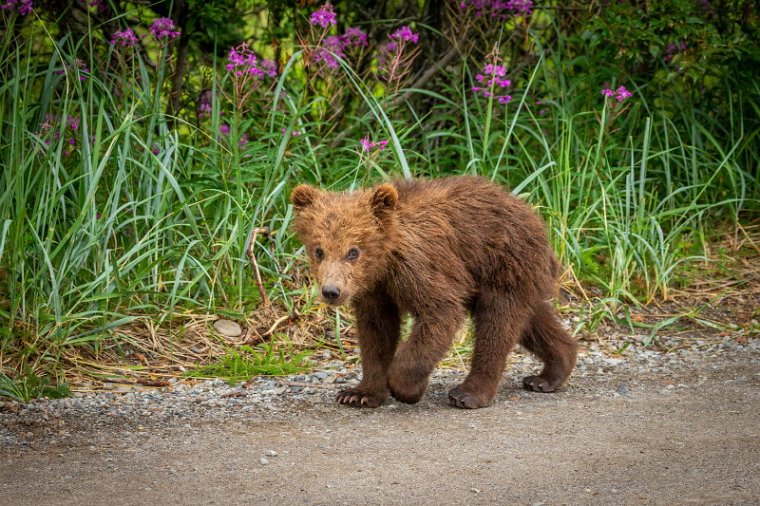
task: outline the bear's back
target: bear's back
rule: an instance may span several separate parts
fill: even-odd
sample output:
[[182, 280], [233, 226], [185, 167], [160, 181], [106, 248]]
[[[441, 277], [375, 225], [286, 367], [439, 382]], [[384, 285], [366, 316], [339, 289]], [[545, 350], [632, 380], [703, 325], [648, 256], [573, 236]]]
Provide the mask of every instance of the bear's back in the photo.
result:
[[483, 178], [467, 176], [427, 180], [402, 181], [394, 183], [399, 195], [396, 209], [399, 258], [403, 260], [403, 270], [416, 278], [415, 272], [425, 272], [428, 278], [447, 281], [456, 289], [471, 293], [488, 283], [505, 287], [521, 284], [534, 285], [539, 292], [546, 291], [540, 287], [552, 285], [554, 259], [543, 223], [531, 207], [499, 186]]

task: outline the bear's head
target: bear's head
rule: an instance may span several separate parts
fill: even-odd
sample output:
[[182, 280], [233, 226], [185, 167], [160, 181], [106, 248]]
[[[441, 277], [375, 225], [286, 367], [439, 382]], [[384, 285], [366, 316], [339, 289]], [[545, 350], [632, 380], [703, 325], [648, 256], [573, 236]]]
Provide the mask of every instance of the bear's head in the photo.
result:
[[372, 288], [385, 273], [392, 246], [395, 227], [395, 209], [399, 194], [395, 187], [389, 184], [381, 184], [375, 188], [347, 193], [325, 192], [308, 185], [299, 185], [292, 191], [291, 200], [296, 212], [293, 228], [306, 249], [313, 274], [319, 284], [321, 300], [332, 305], [340, 305]]

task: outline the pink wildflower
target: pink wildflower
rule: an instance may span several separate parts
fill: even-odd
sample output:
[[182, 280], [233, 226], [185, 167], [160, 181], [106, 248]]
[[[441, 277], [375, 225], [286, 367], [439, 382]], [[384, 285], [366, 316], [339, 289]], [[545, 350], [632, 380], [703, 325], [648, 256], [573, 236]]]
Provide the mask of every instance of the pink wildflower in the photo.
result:
[[313, 25], [318, 26], [317, 25], [323, 28], [327, 28], [331, 25], [335, 25], [337, 21], [336, 20], [336, 16], [333, 10], [333, 6], [329, 3], [327, 3], [318, 10], [312, 13], [310, 17], [309, 23]]
[[511, 81], [505, 77], [507, 72], [505, 66], [494, 64], [486, 64], [483, 71], [484, 72], [476, 74], [475, 79], [481, 86], [474, 86], [470, 89], [474, 92], [482, 94], [486, 98], [496, 98], [501, 104], [505, 104], [511, 101], [512, 96], [503, 92], [512, 85]]
[[124, 47], [132, 47], [137, 44], [139, 40], [135, 33], [130, 27], [126, 29], [121, 31], [114, 32], [113, 36], [110, 42], [113, 45], [120, 45]]
[[174, 22], [171, 18], [162, 17], [154, 20], [149, 30], [156, 40], [170, 40], [180, 36], [181, 32], [177, 31]]
[[360, 139], [360, 143], [364, 152], [368, 153], [372, 151], [382, 151], [386, 148], [388, 144], [388, 140], [375, 141], [370, 141], [369, 137], [365, 137]]
[[390, 35], [390, 38], [401, 41], [410, 42], [417, 44], [419, 39], [419, 34], [412, 31], [410, 27], [405, 25], [398, 29]]
[[614, 90], [607, 88], [604, 89], [600, 92], [607, 98], [615, 98], [618, 103], [622, 102], [631, 97], [632, 93], [625, 88], [625, 86], [621, 86]]

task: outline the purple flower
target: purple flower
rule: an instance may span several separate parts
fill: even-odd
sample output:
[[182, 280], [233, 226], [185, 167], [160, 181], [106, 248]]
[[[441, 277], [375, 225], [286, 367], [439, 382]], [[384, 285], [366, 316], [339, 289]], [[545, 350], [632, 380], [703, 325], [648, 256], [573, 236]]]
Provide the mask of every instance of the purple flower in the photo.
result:
[[616, 99], [620, 102], [621, 102], [632, 96], [632, 93], [627, 90], [624, 86], [620, 86], [616, 91], [615, 93]]
[[159, 155], [161, 151], [157, 144], [153, 144], [151, 148], [151, 150], [152, 154], [157, 155]]
[[114, 32], [113, 36], [110, 42], [113, 45], [120, 45], [124, 47], [132, 47], [137, 44], [139, 40], [135, 33], [130, 27], [122, 31], [118, 31]]
[[353, 46], [360, 47], [358, 46], [366, 47], [368, 46], [367, 35], [365, 32], [358, 28], [354, 27], [349, 27], [340, 37], [344, 49], [348, 47]]
[[527, 16], [532, 13], [533, 3], [531, 0], [511, 0], [507, 1], [497, 0], [467, 0], [458, 2], [459, 9], [467, 11], [471, 9], [476, 17], [487, 17], [503, 21], [514, 15], [523, 15]]
[[78, 116], [69, 116], [67, 119], [67, 123], [70, 129], [76, 132], [79, 128], [80, 124], [80, 117]]
[[688, 47], [686, 41], [682, 41], [678, 43], [671, 42], [667, 45], [665, 51], [664, 60], [666, 63], [670, 63], [676, 55], [685, 51]]
[[273, 60], [265, 59], [261, 62], [260, 66], [264, 74], [272, 78], [277, 77], [277, 64]]
[[151, 33], [156, 40], [170, 40], [180, 36], [181, 32], [177, 31], [173, 19], [163, 17], [155, 19], [149, 29]]
[[481, 86], [474, 86], [470, 89], [475, 93], [481, 94], [486, 98], [496, 98], [501, 104], [505, 104], [511, 101], [511, 95], [505, 93], [506, 89], [512, 86], [511, 80], [505, 77], [507, 72], [506, 67], [496, 64], [486, 64], [482, 73], [476, 74], [475, 79]]
[[228, 124], [224, 123], [222, 123], [219, 128], [219, 131], [224, 135], [229, 135], [230, 133], [230, 128]]
[[401, 41], [410, 42], [417, 44], [419, 39], [419, 34], [412, 31], [410, 27], [405, 25], [398, 29], [390, 35], [390, 38]]
[[632, 93], [625, 88], [625, 86], [621, 86], [614, 90], [607, 88], [604, 89], [600, 92], [607, 98], [615, 98], [618, 103], [622, 102], [631, 97]]
[[[294, 130], [290, 133], [292, 137], [296, 137], [300, 136], [302, 132], [298, 130]], [[287, 128], [283, 127], [282, 129], [281, 127], [281, 132], [283, 135], [287, 134]]]
[[507, 9], [511, 10], [524, 15], [529, 15], [532, 13], [533, 3], [531, 0], [509, 0], [506, 4]]
[[227, 70], [233, 73], [236, 77], [251, 76], [257, 79], [262, 79], [266, 76], [273, 77], [277, 75], [275, 62], [268, 60], [263, 60], [259, 65], [259, 60], [254, 52], [250, 50], [247, 44], [244, 43], [239, 46], [231, 48], [228, 58]]
[[[90, 70], [86, 63], [81, 60], [77, 59], [75, 61], [77, 65], [79, 71], [79, 75], [78, 80], [84, 82], [88, 77], [83, 73], [89, 73]], [[64, 68], [56, 70], [55, 73], [57, 75], [63, 75], [66, 73], [66, 69], [71, 67], [67, 64], [65, 64]]]
[[333, 7], [330, 3], [326, 3], [318, 10], [312, 13], [308, 22], [313, 25], [317, 25], [323, 28], [327, 28], [331, 25], [336, 25], [336, 16], [333, 11]]
[[378, 151], [379, 152], [384, 150], [388, 144], [388, 140], [383, 140], [374, 142], [370, 141], [369, 137], [363, 137], [360, 141], [363, 151], [367, 153], [374, 151]]
[[33, 11], [33, 0], [5, 0], [0, 7], [0, 9], [5, 10], [11, 10], [18, 7], [18, 11], [20, 15], [25, 16], [29, 14]]
[[342, 58], [346, 56], [344, 52], [352, 47], [367, 47], [367, 37], [365, 33], [357, 28], [348, 28], [344, 34], [339, 36], [331, 36], [325, 37], [320, 46], [317, 47], [312, 57], [313, 61], [317, 63], [321, 62], [331, 69], [337, 69], [339, 65], [338, 58]]
[[317, 48], [313, 56], [313, 61], [317, 63], [321, 62], [331, 69], [338, 69], [339, 64], [337, 57], [344, 57], [344, 45], [340, 37], [334, 36], [329, 36], [324, 39], [322, 45]]
[[207, 90], [202, 92], [199, 98], [199, 102], [197, 106], [197, 110], [196, 112], [199, 119], [207, 118], [211, 116], [212, 108], [211, 100], [212, 100], [212, 90]]

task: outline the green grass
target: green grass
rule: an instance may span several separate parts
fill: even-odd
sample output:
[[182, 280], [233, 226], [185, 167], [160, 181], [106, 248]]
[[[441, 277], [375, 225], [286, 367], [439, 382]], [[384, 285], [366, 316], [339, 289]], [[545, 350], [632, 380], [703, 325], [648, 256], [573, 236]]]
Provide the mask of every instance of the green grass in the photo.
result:
[[214, 363], [202, 366], [184, 373], [184, 377], [197, 378], [223, 378], [231, 384], [247, 381], [256, 376], [284, 376], [294, 374], [308, 370], [309, 366], [308, 351], [297, 353], [282, 350], [275, 350], [274, 345], [254, 347], [244, 345], [235, 349], [230, 348], [224, 356]]
[[[269, 226], [271, 237], [257, 241], [255, 250], [270, 299], [291, 311], [311, 298], [307, 289], [293, 282], [305, 266], [288, 226], [293, 216], [286, 195], [295, 184], [306, 181], [334, 189], [352, 188], [390, 178], [478, 173], [512, 188], [543, 214], [558, 255], [579, 282], [594, 289], [591, 329], [602, 318], [613, 318], [620, 308], [668, 297], [682, 267], [705, 256], [706, 245], [716, 238], [716, 223], [736, 223], [743, 212], [757, 210], [760, 127], [755, 119], [760, 109], [760, 81], [748, 84], [745, 92], [735, 91], [728, 79], [723, 86], [732, 114], [719, 114], [666, 91], [638, 88], [624, 111], [607, 108], [599, 94], [601, 78], [574, 75], [549, 50], [531, 67], [515, 77], [514, 101], [504, 106], [471, 94], [471, 75], [454, 71], [438, 90], [408, 90], [413, 100], [397, 102], [357, 75], [344, 62], [333, 83], [358, 101], [353, 131], [338, 146], [323, 113], [329, 97], [310, 95], [297, 52], [278, 79], [274, 92], [263, 92], [243, 108], [231, 108], [217, 92], [211, 118], [199, 122], [191, 112], [176, 118], [165, 114], [165, 64], [153, 69], [139, 57], [97, 70], [82, 81], [74, 59], [88, 40], [54, 39], [35, 27], [37, 35], [16, 46], [5, 39], [0, 64], [0, 166], [0, 347], [1, 395], [27, 399], [31, 395], [13, 389], [38, 375], [62, 380], [60, 364], [69, 349], [98, 349], [118, 326], [141, 319], [169, 325], [177, 313], [249, 313], [260, 303], [244, 249], [253, 227]], [[286, 374], [303, 368], [302, 355], [247, 349], [231, 350], [220, 362], [189, 373], [242, 379], [254, 374]], [[369, 133], [374, 139], [389, 138], [391, 149], [368, 156], [358, 150], [358, 139]], [[230, 76], [205, 69], [211, 76], [210, 85], [231, 92]], [[222, 120], [230, 123], [230, 135], [218, 134]], [[80, 119], [76, 131], [66, 124], [71, 115]], [[102, 58], [116, 61], [111, 47]], [[41, 392], [31, 385], [24, 392]]]

